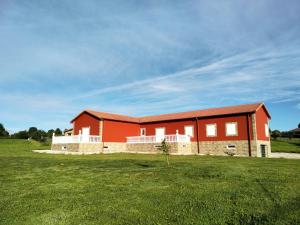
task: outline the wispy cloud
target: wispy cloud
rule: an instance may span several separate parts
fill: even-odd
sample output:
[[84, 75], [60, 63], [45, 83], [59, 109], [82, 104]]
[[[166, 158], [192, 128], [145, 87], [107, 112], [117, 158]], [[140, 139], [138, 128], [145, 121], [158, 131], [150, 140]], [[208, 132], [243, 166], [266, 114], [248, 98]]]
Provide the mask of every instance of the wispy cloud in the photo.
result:
[[[170, 99], [177, 95], [202, 99], [212, 100], [219, 97], [219, 99], [231, 99], [242, 102], [261, 101], [271, 101], [275, 102], [282, 101], [295, 101], [299, 100], [300, 74], [300, 70], [297, 65], [300, 60], [300, 51], [287, 53], [286, 49], [279, 49], [274, 51], [269, 47], [265, 47], [257, 50], [229, 57], [205, 66], [198, 67], [194, 67], [190, 69], [170, 74], [157, 76], [153, 78], [132, 82], [106, 88], [89, 91], [85, 94], [81, 94], [78, 98], [90, 98], [105, 94], [112, 93], [126, 92], [126, 96], [127, 100], [146, 99], [153, 99], [157, 96], [163, 97], [164, 96]], [[292, 66], [290, 62], [293, 57], [295, 64]], [[159, 100], [154, 104], [160, 104]], [[174, 104], [179, 108], [178, 104]], [[161, 98], [162, 102], [165, 99]]]
[[289, 104], [292, 111], [300, 101], [300, 68], [300, 23], [300, 3], [296, 0], [291, 0], [288, 4], [280, 0], [270, 0], [258, 2], [246, 1], [236, 1], [216, 2], [207, 0], [193, 1], [153, 1], [149, 2], [123, 1], [68, 1], [33, 1], [6, 1], [0, 3], [0, 31], [1, 35], [0, 50], [0, 102], [1, 106], [0, 117], [11, 127], [26, 128], [30, 121], [46, 128], [54, 126], [68, 126], [68, 120], [82, 109], [87, 108], [126, 114], [139, 115], [177, 111], [258, 101], [265, 101], [270, 104]]

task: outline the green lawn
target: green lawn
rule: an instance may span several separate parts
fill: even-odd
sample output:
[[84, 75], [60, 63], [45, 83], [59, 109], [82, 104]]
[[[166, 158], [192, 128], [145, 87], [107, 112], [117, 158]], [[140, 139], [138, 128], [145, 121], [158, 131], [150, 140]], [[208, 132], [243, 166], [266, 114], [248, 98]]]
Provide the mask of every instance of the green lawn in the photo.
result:
[[276, 140], [272, 140], [271, 143], [272, 152], [281, 152], [296, 153], [300, 153], [300, 139], [298, 138], [289, 139], [287, 138], [279, 138]]
[[171, 167], [166, 167], [164, 159], [161, 155], [147, 155], [121, 154], [78, 156], [64, 155], [53, 155], [33, 153], [29, 150], [40, 147], [38, 143], [31, 143], [24, 141], [0, 140], [0, 224], [39, 224], [101, 224], [181, 224], [279, 224], [300, 224], [300, 160], [253, 158], [198, 156], [171, 156]]

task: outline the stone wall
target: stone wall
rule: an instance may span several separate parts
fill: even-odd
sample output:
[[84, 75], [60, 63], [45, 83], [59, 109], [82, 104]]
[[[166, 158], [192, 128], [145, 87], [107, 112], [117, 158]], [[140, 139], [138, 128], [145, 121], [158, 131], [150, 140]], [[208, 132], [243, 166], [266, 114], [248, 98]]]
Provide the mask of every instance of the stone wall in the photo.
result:
[[257, 135], [256, 118], [255, 112], [254, 114], [253, 112], [252, 116], [253, 140], [251, 142], [251, 151], [252, 157], [261, 157], [261, 145], [265, 145], [266, 147], [266, 157], [270, 157], [271, 153], [271, 146], [270, 141], [258, 140]]
[[113, 153], [122, 152], [126, 152], [126, 143], [118, 142], [104, 142], [103, 145], [103, 153]]
[[266, 157], [270, 157], [271, 153], [271, 146], [270, 141], [267, 141], [257, 140], [257, 154], [254, 156], [259, 157], [261, 157], [261, 145], [265, 145], [266, 147]]
[[188, 155], [195, 154], [192, 151], [191, 144], [193, 143], [178, 143], [177, 146], [177, 154], [182, 155]]
[[198, 146], [197, 142], [193, 142], [189, 143], [191, 144], [191, 154], [198, 154]]
[[103, 143], [69, 143], [67, 144], [52, 144], [51, 149], [51, 150], [62, 151], [75, 152], [79, 152], [83, 153], [85, 152], [90, 153], [94, 152], [95, 153], [101, 153], [103, 150]]
[[[161, 143], [150, 143], [130, 144], [114, 142], [107, 142], [103, 143], [97, 143], [63, 144], [53, 144], [51, 149], [60, 151], [62, 150], [70, 152], [95, 153], [115, 153], [119, 152], [140, 153], [147, 153], [154, 154], [161, 153], [158, 149]], [[199, 142], [200, 155], [221, 155], [226, 156], [228, 150], [226, 145], [234, 145], [237, 147], [233, 151], [235, 156], [249, 156], [248, 147], [248, 140], [243, 140], [241, 141], [205, 141]], [[189, 143], [168, 143], [171, 147], [170, 153], [178, 155], [185, 155], [198, 154], [197, 142], [193, 142]], [[261, 157], [260, 145], [266, 145], [266, 157], [270, 157], [271, 150], [270, 141], [265, 141], [253, 140], [251, 143], [252, 157]]]
[[79, 144], [79, 152], [95, 152], [99, 153], [103, 152], [103, 144], [102, 142], [100, 143], [83, 143]]
[[[126, 152], [137, 153], [150, 153], [155, 154], [160, 153], [162, 152], [158, 149], [161, 144], [159, 143], [138, 143], [136, 144], [126, 144]], [[170, 152], [170, 154], [181, 154], [179, 155], [193, 154], [191, 151], [191, 143], [169, 143], [167, 144], [171, 147]]]
[[79, 148], [79, 144], [77, 143], [72, 143], [67, 144], [52, 144], [51, 146], [51, 150], [62, 151], [62, 150], [67, 151], [74, 152], [78, 152]]
[[243, 140], [241, 141], [203, 141], [199, 142], [200, 154], [215, 155], [221, 155], [225, 156], [229, 154], [225, 153], [228, 151], [227, 146], [230, 145], [234, 145], [237, 147], [232, 151], [236, 154], [233, 155], [240, 156], [249, 156], [249, 152], [248, 149], [249, 149], [247, 140]]

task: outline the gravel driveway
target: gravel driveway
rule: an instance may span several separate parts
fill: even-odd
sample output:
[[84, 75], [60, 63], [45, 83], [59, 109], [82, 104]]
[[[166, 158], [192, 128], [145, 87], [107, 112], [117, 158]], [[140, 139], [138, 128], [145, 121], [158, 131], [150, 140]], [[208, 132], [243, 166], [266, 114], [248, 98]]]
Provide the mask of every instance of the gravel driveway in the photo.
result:
[[272, 152], [270, 157], [273, 158], [280, 158], [295, 159], [300, 159], [300, 154], [298, 153], [290, 153], [276, 152], [276, 153], [274, 152], [273, 154]]

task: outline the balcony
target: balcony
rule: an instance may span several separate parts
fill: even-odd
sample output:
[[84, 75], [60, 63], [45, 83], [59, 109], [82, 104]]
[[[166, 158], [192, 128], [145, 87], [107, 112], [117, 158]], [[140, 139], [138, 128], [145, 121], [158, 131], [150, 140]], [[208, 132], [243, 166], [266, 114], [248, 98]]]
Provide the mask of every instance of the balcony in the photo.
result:
[[101, 136], [91, 135], [80, 135], [62, 136], [57, 136], [53, 135], [52, 140], [52, 144], [63, 144], [80, 143], [98, 143], [102, 142], [102, 138]]
[[135, 136], [127, 137], [127, 142], [128, 144], [147, 143], [161, 143], [165, 138], [166, 142], [172, 143], [177, 142], [182, 142], [186, 143], [190, 142], [190, 136], [186, 135], [175, 134], [173, 135], [155, 136]]

